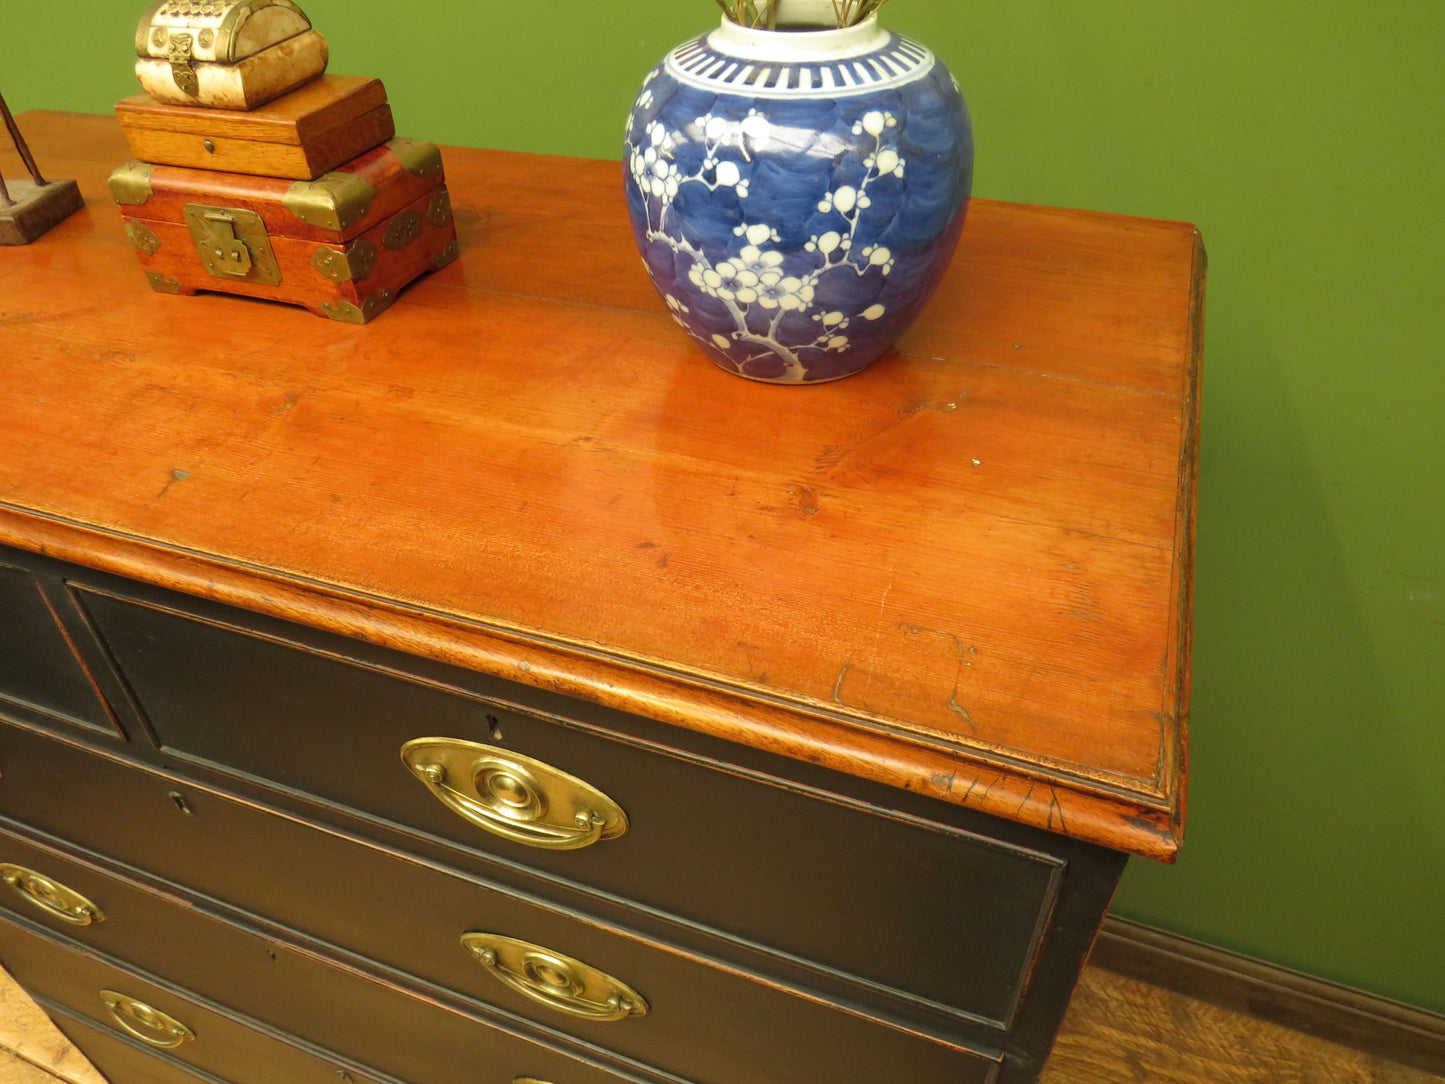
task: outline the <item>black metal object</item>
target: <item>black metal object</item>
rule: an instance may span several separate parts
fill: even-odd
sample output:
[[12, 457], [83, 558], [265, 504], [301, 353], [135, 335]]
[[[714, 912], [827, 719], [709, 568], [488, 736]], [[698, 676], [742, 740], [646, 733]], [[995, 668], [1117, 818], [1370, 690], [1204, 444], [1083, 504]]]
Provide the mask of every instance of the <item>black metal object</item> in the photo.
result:
[[29, 173], [32, 180], [14, 182], [14, 190], [0, 174], [0, 245], [28, 245], [85, 204], [74, 180], [46, 181], [43, 176], [4, 98], [0, 94], [0, 111], [12, 143]]

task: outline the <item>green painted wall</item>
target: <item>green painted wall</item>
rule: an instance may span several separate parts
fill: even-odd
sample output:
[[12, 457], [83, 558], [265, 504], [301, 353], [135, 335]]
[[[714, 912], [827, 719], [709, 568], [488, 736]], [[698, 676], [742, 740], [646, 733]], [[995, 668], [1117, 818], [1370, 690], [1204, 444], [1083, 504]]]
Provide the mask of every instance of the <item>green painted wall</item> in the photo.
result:
[[[971, 102], [979, 145], [979, 195], [1195, 221], [1211, 255], [1199, 538], [1191, 822], [1184, 856], [1175, 868], [1135, 863], [1117, 902], [1122, 914], [1445, 1012], [1445, 528], [1445, 374], [1445, 3], [1207, 0], [1195, 3], [896, 0], [887, 21], [931, 44], [953, 68]], [[333, 71], [383, 76], [402, 132], [445, 142], [611, 157], [637, 81], [664, 50], [715, 18], [710, 0], [634, 0], [630, 3], [302, 0], [333, 46]], [[0, 84], [14, 107], [102, 111], [132, 88], [127, 51], [142, 2], [68, 0], [62, 27], [33, 4], [0, 35]]]

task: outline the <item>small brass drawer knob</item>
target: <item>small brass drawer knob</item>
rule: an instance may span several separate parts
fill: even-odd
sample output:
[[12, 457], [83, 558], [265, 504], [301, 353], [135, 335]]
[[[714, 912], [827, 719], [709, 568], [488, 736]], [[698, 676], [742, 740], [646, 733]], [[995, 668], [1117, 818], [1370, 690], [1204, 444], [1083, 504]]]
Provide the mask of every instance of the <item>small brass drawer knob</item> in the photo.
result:
[[491, 933], [469, 932], [462, 936], [461, 943], [492, 975], [508, 986], [532, 1000], [562, 1012], [596, 1021], [615, 1021], [631, 1016], [645, 1016], [649, 1010], [648, 1002], [628, 985], [593, 967], [535, 944]]
[[587, 783], [538, 760], [477, 743], [440, 737], [421, 737], [403, 745], [401, 759], [440, 801], [471, 823], [510, 840], [538, 848], [562, 850], [576, 849], [625, 834], [629, 824], [625, 813], [615, 802]]
[[89, 925], [102, 922], [105, 916], [96, 905], [79, 893], [39, 873], [21, 866], [9, 863], [0, 865], [0, 878], [25, 900], [53, 917], [78, 925]]
[[174, 1048], [195, 1038], [195, 1034], [190, 1028], [157, 1009], [143, 1002], [111, 990], [101, 990], [100, 995], [111, 1016], [122, 1029], [149, 1045], [161, 1048]]

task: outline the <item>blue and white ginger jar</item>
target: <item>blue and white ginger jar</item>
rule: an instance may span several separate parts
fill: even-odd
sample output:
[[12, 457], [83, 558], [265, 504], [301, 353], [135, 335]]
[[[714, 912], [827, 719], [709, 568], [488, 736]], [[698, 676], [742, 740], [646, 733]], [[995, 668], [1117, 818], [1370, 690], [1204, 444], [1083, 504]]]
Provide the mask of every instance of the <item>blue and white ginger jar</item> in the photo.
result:
[[963, 224], [972, 180], [973, 140], [967, 111], [955, 79], [927, 48], [880, 27], [875, 16], [844, 29], [749, 29], [724, 19], [718, 29], [674, 49], [648, 76], [627, 121], [624, 178], [632, 226], [649, 276], [672, 314], [719, 366], [745, 377], [776, 383], [816, 383], [855, 374], [883, 355], [921, 310], [947, 268]]

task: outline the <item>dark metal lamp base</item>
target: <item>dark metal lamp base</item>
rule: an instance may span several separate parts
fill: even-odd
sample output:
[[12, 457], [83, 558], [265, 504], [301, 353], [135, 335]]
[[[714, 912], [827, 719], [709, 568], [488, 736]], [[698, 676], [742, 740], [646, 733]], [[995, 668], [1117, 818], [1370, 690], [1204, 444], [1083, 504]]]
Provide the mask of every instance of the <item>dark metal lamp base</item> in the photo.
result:
[[40, 186], [29, 180], [13, 180], [4, 182], [10, 196], [10, 203], [0, 201], [0, 245], [21, 245], [31, 243], [85, 204], [75, 180], [54, 180]]

